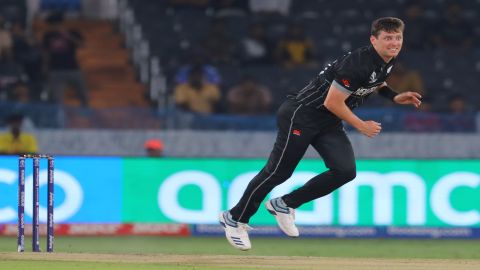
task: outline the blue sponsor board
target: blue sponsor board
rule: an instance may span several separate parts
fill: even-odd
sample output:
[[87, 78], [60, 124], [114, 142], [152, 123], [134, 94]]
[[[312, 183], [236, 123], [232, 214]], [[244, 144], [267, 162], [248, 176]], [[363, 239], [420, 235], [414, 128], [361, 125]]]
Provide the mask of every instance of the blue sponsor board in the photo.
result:
[[122, 199], [122, 158], [91, 158], [72, 157], [70, 158], [59, 158], [55, 166], [60, 170], [64, 170], [76, 178], [84, 192], [84, 195], [81, 207], [77, 213], [67, 220], [67, 222], [78, 223], [121, 223]]
[[[122, 191], [122, 158], [68, 157], [56, 157], [54, 178], [55, 182], [55, 222], [60, 223], [121, 223]], [[0, 206], [0, 223], [15, 223], [17, 219], [18, 158], [14, 156], [0, 157]], [[47, 200], [46, 190], [47, 161], [42, 159], [40, 170], [40, 220], [45, 223], [46, 215], [42, 210], [46, 212]], [[32, 160], [26, 160], [26, 181], [25, 192], [26, 198], [25, 213], [25, 222], [31, 222]]]
[[443, 239], [446, 238], [459, 239], [480, 238], [480, 228], [460, 227], [382, 227], [382, 231], [383, 237], [396, 238], [423, 238], [427, 239], [432, 238], [438, 239], [437, 238]]
[[[224, 235], [224, 230], [221, 225], [201, 224], [196, 225], [192, 225], [192, 235], [203, 236], [215, 236]], [[270, 236], [274, 237], [285, 236], [285, 235], [278, 227], [274, 226], [255, 226], [253, 230], [249, 231], [249, 236]]]
[[[310, 238], [399, 238], [435, 239], [476, 239], [480, 238], [480, 228], [456, 227], [387, 227], [362, 226], [299, 226], [300, 236]], [[224, 236], [224, 231], [222, 225], [202, 225], [192, 225], [192, 234], [198, 236]], [[273, 226], [257, 226], [248, 234], [253, 237], [257, 236], [266, 237], [282, 237], [286, 235], [277, 227]]]

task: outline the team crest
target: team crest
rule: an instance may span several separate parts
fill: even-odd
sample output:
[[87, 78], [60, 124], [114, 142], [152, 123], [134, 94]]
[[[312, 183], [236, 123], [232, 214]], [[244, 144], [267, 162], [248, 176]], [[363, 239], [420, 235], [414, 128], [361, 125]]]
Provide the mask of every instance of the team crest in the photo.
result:
[[377, 75], [375, 71], [374, 70], [370, 76], [369, 84], [370, 83], [375, 83], [373, 82], [377, 81]]

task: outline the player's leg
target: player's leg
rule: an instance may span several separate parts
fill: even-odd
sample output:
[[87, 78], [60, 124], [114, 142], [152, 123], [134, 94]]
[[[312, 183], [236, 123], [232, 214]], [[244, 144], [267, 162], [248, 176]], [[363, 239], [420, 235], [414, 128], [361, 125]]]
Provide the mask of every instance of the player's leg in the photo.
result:
[[297, 125], [300, 123], [295, 119], [302, 107], [291, 102], [286, 102], [280, 108], [278, 114], [278, 129], [277, 138], [269, 159], [266, 165], [257, 176], [251, 180], [239, 202], [230, 211], [226, 211], [220, 214], [220, 222], [225, 230], [226, 237], [230, 244], [236, 248], [243, 250], [247, 250], [251, 248], [248, 232], [249, 228], [247, 224], [251, 216], [257, 211], [260, 204], [269, 192], [277, 185], [289, 178], [299, 161], [303, 156], [313, 136], [306, 131], [298, 133]]
[[287, 180], [292, 174], [308, 147], [314, 135], [312, 131], [306, 128], [300, 128], [302, 107], [289, 102], [283, 105], [279, 111], [278, 124], [279, 128], [275, 144], [265, 167], [251, 180], [238, 203], [229, 211], [232, 215], [233, 219], [244, 223], [248, 223], [251, 216], [257, 211], [259, 206], [269, 192], [276, 186]]
[[356, 169], [354, 153], [350, 141], [342, 128], [339, 127], [331, 132], [317, 136], [312, 144], [322, 157], [326, 165], [329, 170], [321, 174], [316, 176], [310, 180], [303, 186], [296, 190], [282, 197], [288, 207], [297, 208], [303, 204], [331, 193], [346, 183], [354, 179], [356, 175]]

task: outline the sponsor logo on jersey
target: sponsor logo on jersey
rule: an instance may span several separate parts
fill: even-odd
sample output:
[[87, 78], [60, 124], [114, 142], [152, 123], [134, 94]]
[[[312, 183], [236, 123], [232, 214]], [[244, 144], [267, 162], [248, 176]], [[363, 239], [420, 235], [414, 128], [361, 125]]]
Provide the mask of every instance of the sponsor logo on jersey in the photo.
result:
[[350, 87], [350, 82], [346, 79], [342, 79], [342, 83], [345, 85], [343, 86]]
[[379, 86], [373, 86], [375, 87], [365, 88], [360, 88], [356, 90], [353, 94], [359, 96], [364, 96], [368, 95], [374, 91], [375, 91], [375, 89]]
[[301, 135], [301, 130], [297, 129], [294, 129], [292, 132], [294, 135], [299, 136]]

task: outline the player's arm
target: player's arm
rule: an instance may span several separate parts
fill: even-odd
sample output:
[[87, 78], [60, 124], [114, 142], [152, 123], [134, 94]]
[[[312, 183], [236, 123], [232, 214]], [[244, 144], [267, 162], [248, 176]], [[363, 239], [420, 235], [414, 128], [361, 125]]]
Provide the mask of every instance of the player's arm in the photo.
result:
[[398, 104], [406, 105], [411, 104], [418, 108], [421, 104], [421, 96], [418, 92], [409, 91], [402, 93], [399, 94], [389, 87], [385, 81], [379, 88], [378, 90], [378, 94], [388, 99], [389, 99]]
[[345, 101], [349, 95], [346, 91], [342, 91], [334, 84], [331, 85], [324, 103], [324, 106], [330, 111], [338, 117], [354, 127], [361, 133], [369, 137], [373, 137], [379, 134], [381, 130], [381, 124], [374, 121], [364, 121], [355, 115], [346, 104]]

